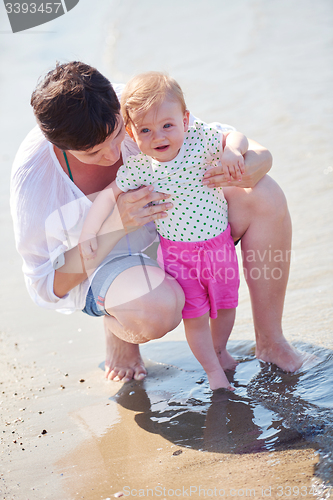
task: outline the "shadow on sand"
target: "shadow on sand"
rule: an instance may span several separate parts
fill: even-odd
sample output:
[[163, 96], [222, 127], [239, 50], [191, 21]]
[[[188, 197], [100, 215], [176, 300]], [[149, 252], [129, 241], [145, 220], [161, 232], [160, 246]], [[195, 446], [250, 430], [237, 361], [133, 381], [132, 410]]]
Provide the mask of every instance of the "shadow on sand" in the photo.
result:
[[135, 421], [142, 428], [151, 433], [159, 434], [176, 445], [203, 451], [239, 454], [293, 448], [301, 444], [318, 447], [321, 451], [321, 459], [318, 472], [323, 480], [332, 482], [333, 404], [333, 394], [331, 383], [333, 379], [333, 352], [304, 344], [297, 347], [318, 357], [318, 363], [306, 371], [295, 374], [286, 374], [275, 366], [260, 362], [254, 357], [254, 344], [250, 342], [230, 342], [229, 349], [230, 353], [241, 361], [234, 372], [229, 373], [228, 377], [237, 390], [233, 393], [224, 390], [210, 391], [205, 373], [192, 355], [186, 342], [147, 343], [142, 350], [148, 366], [149, 376], [145, 381], [125, 384], [112, 399], [125, 408], [136, 412]]

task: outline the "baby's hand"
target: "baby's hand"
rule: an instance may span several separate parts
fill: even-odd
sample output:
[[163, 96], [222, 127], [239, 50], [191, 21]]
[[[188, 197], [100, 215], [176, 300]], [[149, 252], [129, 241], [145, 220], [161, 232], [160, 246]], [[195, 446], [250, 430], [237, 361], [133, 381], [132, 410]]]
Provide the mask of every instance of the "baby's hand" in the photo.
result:
[[226, 181], [231, 181], [232, 179], [236, 180], [241, 181], [243, 173], [245, 175], [244, 162], [244, 158], [238, 149], [233, 149], [228, 146], [226, 146], [224, 150], [221, 158], [221, 162], [224, 174]]
[[96, 235], [94, 234], [81, 234], [78, 245], [80, 253], [83, 259], [88, 260], [92, 259], [96, 256], [96, 252], [98, 247]]

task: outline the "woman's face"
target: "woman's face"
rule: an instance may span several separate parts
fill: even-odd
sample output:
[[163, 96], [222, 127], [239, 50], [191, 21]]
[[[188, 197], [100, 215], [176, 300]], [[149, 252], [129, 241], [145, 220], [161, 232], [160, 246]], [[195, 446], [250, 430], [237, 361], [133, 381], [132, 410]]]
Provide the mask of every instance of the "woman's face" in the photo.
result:
[[117, 126], [111, 135], [102, 143], [86, 151], [77, 151], [69, 150], [70, 155], [71, 154], [81, 162], [86, 164], [104, 166], [112, 166], [119, 160], [121, 153], [121, 144], [125, 137], [125, 129], [123, 119], [120, 114], [118, 115]]

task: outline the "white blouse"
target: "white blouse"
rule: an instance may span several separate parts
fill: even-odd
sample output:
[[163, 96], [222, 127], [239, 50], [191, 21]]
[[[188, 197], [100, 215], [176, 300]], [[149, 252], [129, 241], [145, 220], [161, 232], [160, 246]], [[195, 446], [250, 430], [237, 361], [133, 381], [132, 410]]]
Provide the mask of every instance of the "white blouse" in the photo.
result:
[[[37, 305], [64, 313], [70, 313], [84, 308], [86, 297], [90, 284], [88, 279], [74, 288], [61, 299], [53, 293], [54, 271], [64, 263], [63, 255], [67, 250], [76, 246], [81, 232], [84, 220], [92, 203], [70, 179], [61, 166], [55, 154], [53, 146], [44, 136], [37, 125], [23, 141], [16, 155], [12, 169], [10, 203], [17, 249], [23, 260], [23, 271], [28, 292]], [[155, 225], [151, 223], [121, 239], [101, 265], [120, 255], [133, 254], [140, 252], [154, 241], [156, 234]], [[139, 151], [134, 141], [126, 134], [121, 149], [124, 160], [130, 155], [137, 155]], [[113, 85], [118, 97], [123, 87], [122, 85]]]

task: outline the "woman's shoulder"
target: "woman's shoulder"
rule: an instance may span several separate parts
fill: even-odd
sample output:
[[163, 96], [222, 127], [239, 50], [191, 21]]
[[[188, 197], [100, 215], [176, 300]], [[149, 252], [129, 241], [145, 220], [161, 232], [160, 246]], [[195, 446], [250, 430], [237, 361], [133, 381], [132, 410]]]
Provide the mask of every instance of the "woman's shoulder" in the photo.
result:
[[38, 127], [36, 127], [25, 138], [19, 148], [14, 161], [11, 174], [11, 185], [10, 190], [11, 206], [18, 210], [23, 207], [28, 211], [35, 211], [37, 207], [42, 218], [53, 210], [59, 205], [63, 205], [71, 201], [76, 197], [70, 185], [70, 181], [66, 184], [66, 177], [61, 168], [57, 166], [56, 159], [52, 146], [46, 139]]
[[45, 157], [49, 152], [49, 144], [37, 125], [35, 128], [31, 130], [22, 142], [17, 152], [13, 163], [12, 174], [17, 173], [24, 170], [33, 164], [37, 162], [45, 161]]

